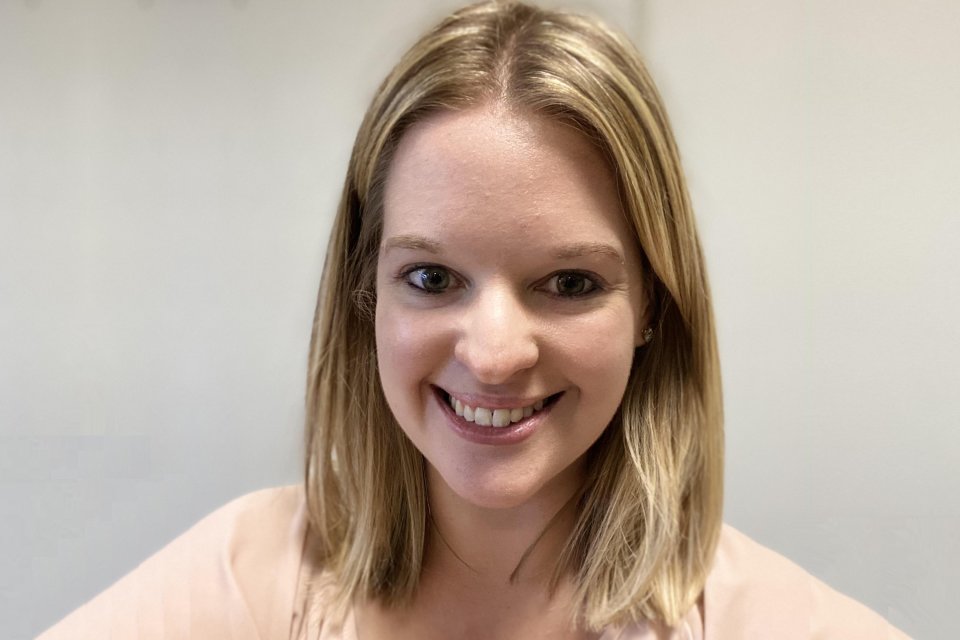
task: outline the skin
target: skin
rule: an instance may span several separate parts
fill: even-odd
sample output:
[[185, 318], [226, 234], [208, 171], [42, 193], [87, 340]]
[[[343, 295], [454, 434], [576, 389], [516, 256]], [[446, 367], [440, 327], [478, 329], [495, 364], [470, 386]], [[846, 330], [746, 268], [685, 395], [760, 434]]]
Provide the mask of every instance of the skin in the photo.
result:
[[[379, 369], [385, 396], [401, 427], [427, 460], [431, 515], [437, 529], [428, 538], [424, 569], [415, 602], [408, 610], [386, 610], [372, 603], [357, 608], [357, 623], [363, 637], [588, 637], [569, 623], [571, 585], [564, 583], [551, 598], [545, 587], [554, 562], [575, 520], [568, 503], [584, 481], [583, 454], [603, 432], [620, 403], [647, 313], [640, 255], [620, 207], [614, 178], [602, 154], [581, 134], [561, 124], [491, 103], [467, 110], [436, 115], [407, 131], [391, 164], [386, 185], [383, 238], [378, 262], [376, 328]], [[477, 444], [456, 433], [437, 396], [437, 388], [483, 405], [520, 406], [561, 393], [527, 438], [512, 444]], [[508, 577], [557, 513], [559, 517], [534, 547], [514, 583]]]

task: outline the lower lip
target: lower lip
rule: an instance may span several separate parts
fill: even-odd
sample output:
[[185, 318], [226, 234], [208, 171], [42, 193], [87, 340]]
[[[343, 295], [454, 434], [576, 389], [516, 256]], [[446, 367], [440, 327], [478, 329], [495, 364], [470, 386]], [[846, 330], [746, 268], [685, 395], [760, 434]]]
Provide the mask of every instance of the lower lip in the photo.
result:
[[434, 397], [452, 429], [457, 435], [472, 443], [488, 445], [509, 445], [521, 442], [530, 437], [557, 403], [559, 399], [528, 417], [504, 427], [481, 426], [469, 421], [458, 415], [444, 398], [441, 391], [434, 389]]

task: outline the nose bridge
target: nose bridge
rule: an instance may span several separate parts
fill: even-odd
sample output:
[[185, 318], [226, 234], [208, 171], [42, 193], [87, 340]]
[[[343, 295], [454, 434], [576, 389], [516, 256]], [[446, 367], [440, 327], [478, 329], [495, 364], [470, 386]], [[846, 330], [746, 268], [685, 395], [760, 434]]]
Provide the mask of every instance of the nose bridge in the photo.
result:
[[498, 384], [506, 381], [516, 373], [532, 367], [539, 357], [539, 352], [534, 323], [520, 296], [505, 283], [487, 285], [474, 296], [464, 314], [461, 332], [457, 344], [455, 355], [481, 383]]

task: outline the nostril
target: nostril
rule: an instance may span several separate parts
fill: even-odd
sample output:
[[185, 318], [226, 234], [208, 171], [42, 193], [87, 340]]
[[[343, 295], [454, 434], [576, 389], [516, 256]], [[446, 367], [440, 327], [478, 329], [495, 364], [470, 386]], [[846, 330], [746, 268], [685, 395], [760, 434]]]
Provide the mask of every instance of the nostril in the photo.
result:
[[510, 378], [518, 372], [534, 367], [539, 359], [539, 349], [534, 341], [530, 340], [523, 344], [514, 343], [508, 344], [492, 344], [464, 338], [458, 344], [454, 351], [454, 356], [471, 371], [476, 378], [484, 383], [499, 384]]

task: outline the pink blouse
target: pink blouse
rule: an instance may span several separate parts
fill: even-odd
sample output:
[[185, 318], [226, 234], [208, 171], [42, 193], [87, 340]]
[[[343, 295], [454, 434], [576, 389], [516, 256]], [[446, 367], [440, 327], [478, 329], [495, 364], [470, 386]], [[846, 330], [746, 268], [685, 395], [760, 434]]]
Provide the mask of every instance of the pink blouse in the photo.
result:
[[[352, 614], [336, 627], [324, 615], [324, 593], [316, 588], [318, 571], [304, 551], [306, 510], [301, 486], [261, 490], [238, 499], [212, 513], [102, 593], [39, 636], [39, 640], [167, 640], [178, 639], [269, 640], [358, 640]], [[673, 630], [644, 623], [621, 629], [606, 629], [602, 640], [739, 640], [753, 638], [784, 640], [806, 638], [856, 640], [902, 639], [908, 637], [866, 607], [833, 590], [785, 558], [761, 546], [727, 525], [723, 527], [714, 564], [701, 600]]]

